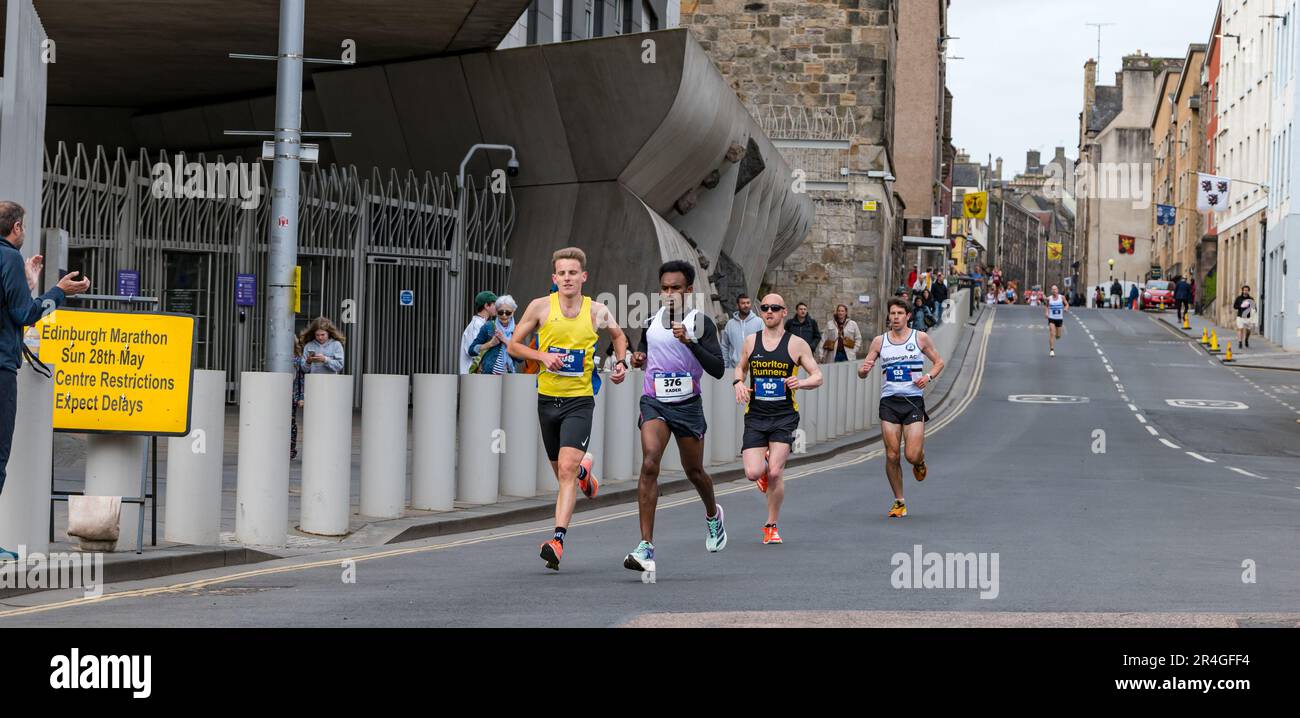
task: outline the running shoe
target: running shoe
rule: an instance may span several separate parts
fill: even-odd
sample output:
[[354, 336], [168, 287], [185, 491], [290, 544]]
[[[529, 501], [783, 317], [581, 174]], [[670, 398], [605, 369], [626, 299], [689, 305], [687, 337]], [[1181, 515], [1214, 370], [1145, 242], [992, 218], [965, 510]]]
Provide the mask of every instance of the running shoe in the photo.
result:
[[905, 517], [907, 514], [907, 508], [905, 502], [896, 499], [887, 515], [889, 517]]
[[1054, 357], [1055, 356], [1055, 352], [1054, 349], [1049, 351], [1049, 355], [1050, 357]]
[[560, 562], [563, 552], [563, 544], [554, 538], [541, 545], [541, 550], [540, 555], [546, 562], [546, 568], [558, 571]]
[[711, 519], [706, 517], [707, 536], [706, 541], [706, 549], [710, 552], [718, 552], [724, 549], [727, 543], [727, 535], [725, 531], [723, 509], [720, 504], [716, 504], [717, 516]]
[[599, 483], [593, 472], [594, 456], [590, 453], [586, 453], [580, 463], [580, 467], [585, 471], [585, 475], [578, 479], [579, 486], [584, 495], [588, 498], [595, 498], [598, 492], [599, 487]]
[[764, 526], [763, 529], [763, 545], [774, 544], [782, 544], [783, 542], [781, 537], [778, 532], [776, 525]]
[[757, 487], [760, 492], [765, 494], [767, 492], [768, 484], [768, 460], [770, 456], [770, 451], [765, 451], [765, 465], [763, 473], [756, 482]]
[[645, 541], [641, 541], [633, 552], [630, 553], [626, 556], [623, 564], [625, 568], [637, 571], [655, 571], [654, 552], [654, 546], [650, 543]]
[[923, 462], [918, 465], [913, 465], [913, 472], [915, 479], [919, 482], [924, 481], [928, 473], [927, 463]]

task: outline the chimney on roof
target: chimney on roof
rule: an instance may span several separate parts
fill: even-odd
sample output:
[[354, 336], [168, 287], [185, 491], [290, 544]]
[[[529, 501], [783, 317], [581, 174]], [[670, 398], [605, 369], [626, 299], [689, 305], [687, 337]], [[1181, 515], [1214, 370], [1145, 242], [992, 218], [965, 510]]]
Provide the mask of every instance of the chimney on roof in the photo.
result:
[[1000, 181], [1003, 176], [1003, 160], [1000, 156], [996, 159], [995, 170], [995, 179]]
[[1095, 59], [1091, 59], [1085, 63], [1084, 89], [1085, 93], [1084, 103], [1085, 111], [1095, 103], [1095, 92], [1097, 77], [1097, 63]]
[[1041, 153], [1036, 150], [1031, 150], [1026, 153], [1026, 174], [1033, 175], [1041, 173]]

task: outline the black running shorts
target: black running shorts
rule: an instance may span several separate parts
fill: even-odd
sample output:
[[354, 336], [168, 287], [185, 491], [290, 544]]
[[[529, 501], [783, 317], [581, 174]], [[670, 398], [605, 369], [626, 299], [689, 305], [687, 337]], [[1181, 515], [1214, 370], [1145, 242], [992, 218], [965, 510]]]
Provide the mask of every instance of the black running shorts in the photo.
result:
[[879, 408], [879, 418], [883, 422], [901, 425], [907, 425], [912, 423], [928, 421], [929, 417], [926, 412], [923, 397], [890, 396], [881, 398]]
[[1051, 325], [1055, 327], [1059, 328], [1063, 326], [1063, 319], [1055, 319], [1049, 318], [1048, 320]]
[[538, 413], [543, 441], [548, 457], [552, 461], [557, 461], [561, 447], [568, 447], [588, 451], [595, 404], [594, 396], [568, 397], [552, 397], [540, 396], [538, 404]]
[[748, 413], [745, 416], [742, 446], [742, 450], [757, 448], [767, 448], [770, 443], [783, 443], [793, 445], [795, 432], [799, 425], [799, 415], [796, 411], [791, 413], [774, 416], [765, 416]]
[[668, 403], [662, 402], [651, 396], [643, 395], [640, 400], [640, 414], [638, 420], [638, 429], [647, 421], [663, 420], [668, 426], [675, 437], [703, 439], [707, 430], [702, 400], [700, 395], [678, 403]]

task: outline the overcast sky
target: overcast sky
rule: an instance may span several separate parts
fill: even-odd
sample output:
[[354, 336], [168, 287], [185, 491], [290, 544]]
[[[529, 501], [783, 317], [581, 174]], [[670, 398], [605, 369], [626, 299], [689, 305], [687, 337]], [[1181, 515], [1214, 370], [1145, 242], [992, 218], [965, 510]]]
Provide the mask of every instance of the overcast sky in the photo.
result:
[[987, 161], [989, 156], [1004, 158], [1004, 179], [1024, 170], [1026, 150], [1039, 149], [1047, 162], [1057, 146], [1065, 146], [1068, 158], [1077, 159], [1078, 115], [1082, 108], [1084, 62], [1097, 55], [1097, 30], [1085, 23], [1116, 23], [1102, 29], [1101, 63], [1098, 84], [1113, 84], [1122, 56], [1139, 50], [1152, 56], [1185, 57], [1188, 44], [1208, 42], [1218, 0], [1090, 0], [1081, 3], [1062, 0], [952, 0], [949, 12], [949, 34], [960, 38], [948, 42], [948, 55], [966, 58], [948, 62], [948, 85], [953, 95], [953, 145], [970, 153], [973, 161]]

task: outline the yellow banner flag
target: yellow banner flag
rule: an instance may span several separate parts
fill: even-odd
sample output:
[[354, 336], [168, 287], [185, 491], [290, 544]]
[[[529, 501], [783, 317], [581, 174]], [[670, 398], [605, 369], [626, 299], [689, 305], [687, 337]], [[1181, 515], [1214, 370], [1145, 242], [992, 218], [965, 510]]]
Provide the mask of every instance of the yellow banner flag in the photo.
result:
[[988, 196], [988, 192], [965, 193], [963, 200], [963, 217], [969, 219], [986, 219], [987, 214]]
[[1050, 261], [1058, 261], [1062, 259], [1063, 249], [1063, 244], [1049, 242], [1047, 245], [1047, 259]]

